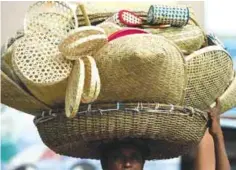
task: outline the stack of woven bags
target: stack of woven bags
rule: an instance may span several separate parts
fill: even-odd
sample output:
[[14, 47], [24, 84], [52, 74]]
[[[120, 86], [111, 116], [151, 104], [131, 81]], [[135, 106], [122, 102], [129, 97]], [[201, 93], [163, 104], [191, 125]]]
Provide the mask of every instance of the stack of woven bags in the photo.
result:
[[215, 36], [205, 34], [203, 30], [199, 25], [191, 7], [159, 4], [135, 3], [94, 3], [78, 4], [71, 6], [64, 2], [51, 1], [44, 1], [33, 4], [27, 11], [24, 21], [24, 29], [6, 43], [1, 59], [2, 97], [2, 103], [21, 111], [31, 114], [35, 116], [34, 122], [44, 143], [57, 153], [74, 157], [100, 159], [99, 145], [116, 140], [134, 139], [144, 142], [150, 149], [149, 159], [167, 159], [188, 153], [191, 149], [197, 145], [203, 136], [207, 127], [208, 118], [206, 110], [215, 105], [214, 101], [220, 97], [222, 113], [236, 106], [236, 78], [231, 57], [222, 44]]

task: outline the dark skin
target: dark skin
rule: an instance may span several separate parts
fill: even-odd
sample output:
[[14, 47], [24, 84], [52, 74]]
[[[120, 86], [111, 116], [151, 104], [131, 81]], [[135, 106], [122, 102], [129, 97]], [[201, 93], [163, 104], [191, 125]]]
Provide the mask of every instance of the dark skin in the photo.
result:
[[[216, 101], [216, 106], [208, 111], [208, 113], [210, 121], [210, 126], [204, 137], [210, 136], [213, 138], [214, 146], [215, 154], [214, 152], [215, 160], [215, 166], [213, 166], [212, 170], [216, 169], [217, 170], [230, 170], [230, 166], [228, 158], [226, 153], [223, 134], [220, 124], [219, 118], [220, 112], [220, 103], [218, 99]], [[131, 145], [126, 145], [114, 150], [109, 153], [107, 170], [143, 170], [143, 167], [145, 162], [139, 149]], [[195, 169], [198, 170], [205, 170], [206, 168], [207, 167], [211, 167], [208, 165], [213, 163], [211, 162], [205, 161], [209, 159], [205, 159], [195, 158], [199, 160], [196, 160], [197, 164]], [[204, 157], [204, 155], [199, 154], [200, 157]]]
[[230, 170], [230, 165], [226, 152], [223, 133], [220, 124], [220, 119], [219, 117], [221, 108], [220, 107], [220, 102], [218, 98], [216, 101], [216, 106], [208, 111], [208, 114], [210, 121], [209, 129], [206, 132], [203, 138], [198, 147], [197, 151], [197, 155], [195, 161], [195, 170]]
[[220, 115], [220, 109], [221, 111], [220, 102], [218, 98], [216, 101], [216, 106], [208, 112], [209, 117], [211, 121], [210, 123], [209, 132], [212, 137], [214, 142], [215, 155], [215, 159], [216, 165], [215, 163], [216, 170], [230, 170], [230, 164], [227, 156], [224, 142], [224, 138], [222, 130], [220, 124], [220, 119], [218, 115]]
[[127, 146], [123, 146], [118, 149], [115, 150], [110, 152], [108, 159], [108, 169], [106, 170], [143, 170], [144, 161], [142, 157], [142, 154], [138, 151], [139, 150], [131, 145], [125, 145]]

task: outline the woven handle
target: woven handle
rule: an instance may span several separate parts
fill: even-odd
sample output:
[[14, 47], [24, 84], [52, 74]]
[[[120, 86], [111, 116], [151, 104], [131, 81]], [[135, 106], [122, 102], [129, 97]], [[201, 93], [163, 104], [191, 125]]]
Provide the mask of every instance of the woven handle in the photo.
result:
[[84, 17], [86, 26], [90, 26], [91, 24], [91, 23], [88, 16], [85, 8], [83, 4], [79, 4], [78, 6], [80, 9]]

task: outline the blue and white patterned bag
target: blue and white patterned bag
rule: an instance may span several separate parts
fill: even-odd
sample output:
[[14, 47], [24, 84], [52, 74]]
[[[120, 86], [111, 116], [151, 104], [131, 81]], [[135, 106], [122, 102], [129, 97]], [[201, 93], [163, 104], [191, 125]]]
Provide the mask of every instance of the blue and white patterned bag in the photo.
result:
[[159, 5], [151, 5], [148, 12], [147, 21], [149, 24], [156, 25], [161, 24], [181, 27], [187, 24], [189, 19], [189, 11], [188, 7], [181, 6], [177, 6]]

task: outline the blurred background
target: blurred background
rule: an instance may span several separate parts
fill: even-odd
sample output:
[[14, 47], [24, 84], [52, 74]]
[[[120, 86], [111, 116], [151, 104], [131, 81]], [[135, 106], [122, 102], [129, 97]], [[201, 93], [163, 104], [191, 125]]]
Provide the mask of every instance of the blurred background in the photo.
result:
[[[99, 161], [91, 160], [84, 160], [61, 156], [56, 154], [45, 146], [39, 136], [36, 128], [33, 123], [33, 116], [23, 113], [1, 104], [1, 169], [4, 170], [101, 170], [100, 163]], [[194, 9], [199, 22], [206, 32], [214, 32], [224, 44], [234, 61], [234, 65], [236, 70], [236, 30], [235, 15], [233, 15], [235, 8], [234, 1], [230, 0], [220, 0], [216, 1], [212, 0], [205, 1], [171, 1], [171, 3], [184, 4], [191, 5]], [[5, 1], [1, 3], [1, 46], [6, 42], [8, 38], [15, 34], [15, 32], [23, 27], [23, 18], [29, 6], [35, 2], [32, 1]], [[221, 125], [222, 125], [225, 137], [227, 152], [232, 166], [232, 170], [236, 170], [236, 108], [235, 108], [221, 115]], [[177, 170], [189, 170], [193, 169], [193, 161], [195, 156], [194, 152], [188, 155], [174, 159], [154, 161], [150, 161], [145, 164], [145, 169], [152, 170], [160, 169]]]

